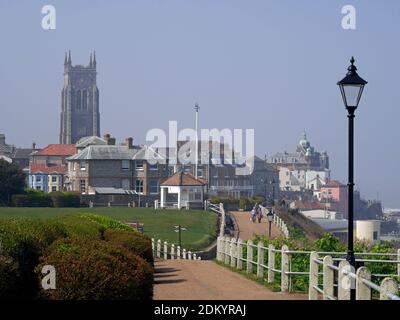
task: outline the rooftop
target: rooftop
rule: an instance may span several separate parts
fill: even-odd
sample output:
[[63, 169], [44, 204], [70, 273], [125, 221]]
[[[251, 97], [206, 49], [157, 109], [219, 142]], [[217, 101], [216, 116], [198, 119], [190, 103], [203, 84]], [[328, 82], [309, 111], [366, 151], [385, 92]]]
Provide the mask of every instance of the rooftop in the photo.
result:
[[51, 144], [37, 152], [35, 155], [44, 156], [70, 156], [75, 154], [76, 152], [76, 148], [75, 144]]
[[195, 178], [191, 173], [183, 172], [177, 172], [162, 183], [161, 186], [202, 186], [206, 184], [202, 179]]

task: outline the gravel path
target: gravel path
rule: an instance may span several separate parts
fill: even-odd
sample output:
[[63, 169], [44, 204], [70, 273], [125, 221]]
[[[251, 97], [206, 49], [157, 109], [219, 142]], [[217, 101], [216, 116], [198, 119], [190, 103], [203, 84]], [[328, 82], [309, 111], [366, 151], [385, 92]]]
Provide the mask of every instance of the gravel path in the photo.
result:
[[[251, 239], [255, 235], [268, 235], [269, 224], [266, 218], [262, 218], [261, 223], [255, 222], [250, 221], [250, 212], [243, 212], [235, 211], [230, 213], [234, 216], [239, 228], [239, 239], [246, 240]], [[281, 231], [272, 223], [271, 233], [273, 238], [282, 235]]]
[[307, 299], [307, 295], [301, 294], [285, 294], [278, 292], [272, 292], [265, 287], [243, 276], [224, 267], [218, 265], [214, 262], [209, 260], [161, 260], [156, 262], [154, 297], [155, 300], [290, 300]]
[[[202, 260], [160, 260], [155, 262], [155, 275], [154, 300], [261, 300], [305, 300], [308, 298], [306, 294], [290, 294], [277, 292], [273, 292], [260, 284], [246, 278], [242, 275], [219, 265], [212, 261]], [[261, 223], [254, 223], [250, 221], [250, 212], [232, 212], [239, 228], [239, 237], [243, 240], [251, 239], [256, 234], [268, 235], [268, 223], [264, 217]], [[273, 224], [272, 224], [272, 238], [282, 234]]]

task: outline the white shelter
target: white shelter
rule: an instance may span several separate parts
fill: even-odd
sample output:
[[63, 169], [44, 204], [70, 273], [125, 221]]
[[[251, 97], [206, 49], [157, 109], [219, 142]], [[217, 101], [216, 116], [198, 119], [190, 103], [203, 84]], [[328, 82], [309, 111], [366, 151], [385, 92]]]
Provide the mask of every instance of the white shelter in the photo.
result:
[[192, 204], [196, 206], [196, 207], [203, 204], [204, 194], [204, 188], [206, 184], [203, 180], [194, 177], [191, 173], [181, 172], [177, 172], [166, 180], [160, 185], [160, 207], [163, 208], [170, 207], [174, 207], [180, 209], [184, 207], [188, 208]]

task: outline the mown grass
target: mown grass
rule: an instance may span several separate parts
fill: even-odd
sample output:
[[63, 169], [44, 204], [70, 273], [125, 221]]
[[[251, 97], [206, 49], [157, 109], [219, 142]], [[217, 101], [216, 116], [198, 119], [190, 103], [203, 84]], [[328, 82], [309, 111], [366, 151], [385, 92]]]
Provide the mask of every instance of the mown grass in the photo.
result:
[[0, 218], [31, 218], [46, 219], [64, 216], [71, 214], [84, 213], [89, 213], [107, 216], [123, 222], [139, 222], [144, 224], [144, 233], [149, 236], [173, 243], [178, 244], [178, 234], [173, 227], [179, 224], [187, 229], [187, 231], [182, 231], [182, 246], [189, 250], [196, 251], [204, 249], [214, 242], [216, 237], [217, 216], [212, 212], [197, 210], [155, 210], [151, 208], [106, 207], [86, 208], [32, 208], [20, 207], [14, 208], [4, 207], [0, 207]]

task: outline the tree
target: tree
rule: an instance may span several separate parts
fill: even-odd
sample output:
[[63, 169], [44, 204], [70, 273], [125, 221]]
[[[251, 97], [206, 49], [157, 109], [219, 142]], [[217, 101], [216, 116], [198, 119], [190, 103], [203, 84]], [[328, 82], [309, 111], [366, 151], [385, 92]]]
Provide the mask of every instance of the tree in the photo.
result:
[[10, 205], [11, 200], [11, 196], [15, 194], [19, 194], [24, 192], [25, 182], [25, 175], [21, 169], [17, 165], [8, 163], [8, 162], [0, 158], [0, 204], [6, 205]]

